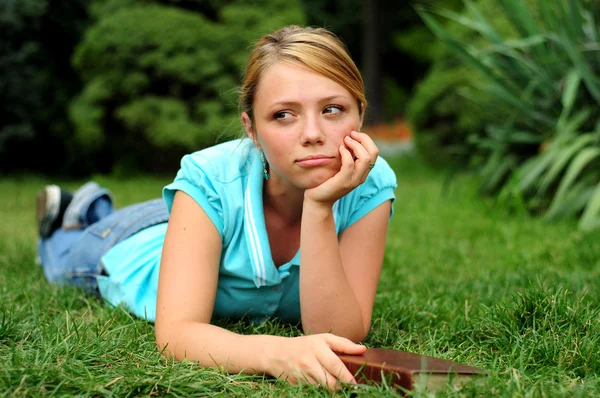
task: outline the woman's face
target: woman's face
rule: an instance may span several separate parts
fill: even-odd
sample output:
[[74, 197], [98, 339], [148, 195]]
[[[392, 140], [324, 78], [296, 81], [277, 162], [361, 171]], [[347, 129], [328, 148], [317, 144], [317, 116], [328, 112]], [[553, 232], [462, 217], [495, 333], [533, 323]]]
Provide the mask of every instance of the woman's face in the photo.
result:
[[271, 184], [291, 185], [297, 188], [304, 189], [315, 187], [333, 176], [340, 170], [341, 162], [339, 147], [352, 130], [359, 130], [362, 122], [356, 98], [344, 87], [330, 79], [303, 67], [286, 63], [277, 63], [270, 67], [264, 74], [256, 92], [253, 108], [254, 116], [253, 125], [246, 113], [242, 113], [242, 119], [249, 136], [264, 153], [270, 166]]

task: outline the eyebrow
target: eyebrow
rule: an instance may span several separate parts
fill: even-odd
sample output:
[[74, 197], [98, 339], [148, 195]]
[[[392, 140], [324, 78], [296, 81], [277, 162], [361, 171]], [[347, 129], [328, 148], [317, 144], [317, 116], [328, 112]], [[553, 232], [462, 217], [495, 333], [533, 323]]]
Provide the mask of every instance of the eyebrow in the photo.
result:
[[[281, 100], [283, 101], [278, 101], [268, 106], [267, 110], [269, 110], [276, 107], [283, 106], [291, 106], [298, 105], [301, 103], [297, 101], [287, 100]], [[343, 98], [344, 99], [349, 100], [347, 96], [339, 94], [340, 95], [334, 95], [326, 97], [319, 99], [318, 103], [319, 102], [328, 102], [339, 98]]]

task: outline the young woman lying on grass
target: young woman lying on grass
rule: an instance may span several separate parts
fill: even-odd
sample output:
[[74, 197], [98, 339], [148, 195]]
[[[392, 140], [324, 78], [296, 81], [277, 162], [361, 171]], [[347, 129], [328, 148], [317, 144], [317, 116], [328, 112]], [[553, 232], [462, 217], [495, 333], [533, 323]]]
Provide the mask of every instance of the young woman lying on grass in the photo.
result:
[[[335, 353], [363, 354], [365, 347], [358, 344], [368, 334], [384, 251], [386, 232], [396, 185], [396, 177], [369, 136], [360, 132], [366, 107], [362, 77], [339, 39], [327, 30], [290, 26], [260, 38], [251, 54], [241, 89], [241, 119], [248, 137], [207, 148], [184, 157], [174, 182], [164, 187], [163, 198], [114, 210], [110, 193], [91, 181], [73, 194], [56, 186], [46, 186], [38, 196], [39, 255], [46, 277], [52, 282], [75, 284], [99, 295], [111, 305], [123, 304], [135, 314], [155, 322], [156, 343], [166, 354], [199, 362], [202, 366], [221, 366], [230, 372], [267, 374], [285, 379], [293, 384], [305, 382], [336, 388], [340, 382], [355, 382]], [[268, 335], [239, 335], [211, 324], [211, 317], [249, 318], [257, 323], [271, 317], [301, 323], [305, 336], [291, 338]]]

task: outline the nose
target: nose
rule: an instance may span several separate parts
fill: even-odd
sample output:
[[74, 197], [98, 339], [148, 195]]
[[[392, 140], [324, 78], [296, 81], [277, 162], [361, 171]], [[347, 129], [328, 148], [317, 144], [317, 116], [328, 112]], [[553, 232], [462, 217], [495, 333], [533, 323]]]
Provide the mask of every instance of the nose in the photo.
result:
[[302, 127], [302, 133], [301, 140], [303, 145], [323, 144], [325, 139], [322, 126], [320, 125], [318, 117], [310, 116], [310, 115], [305, 118], [305, 122]]

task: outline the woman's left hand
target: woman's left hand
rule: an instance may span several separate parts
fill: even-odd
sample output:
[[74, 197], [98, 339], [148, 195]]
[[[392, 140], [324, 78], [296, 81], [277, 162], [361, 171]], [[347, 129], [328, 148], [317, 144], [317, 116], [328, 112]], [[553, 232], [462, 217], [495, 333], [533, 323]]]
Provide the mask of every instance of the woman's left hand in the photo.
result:
[[379, 154], [379, 150], [373, 141], [367, 134], [355, 131], [352, 131], [350, 135], [344, 138], [344, 144], [340, 146], [339, 150], [342, 164], [339, 172], [332, 177], [321, 184], [305, 191], [305, 198], [317, 204], [332, 206], [335, 201], [344, 196], [350, 192], [365, 181]]

